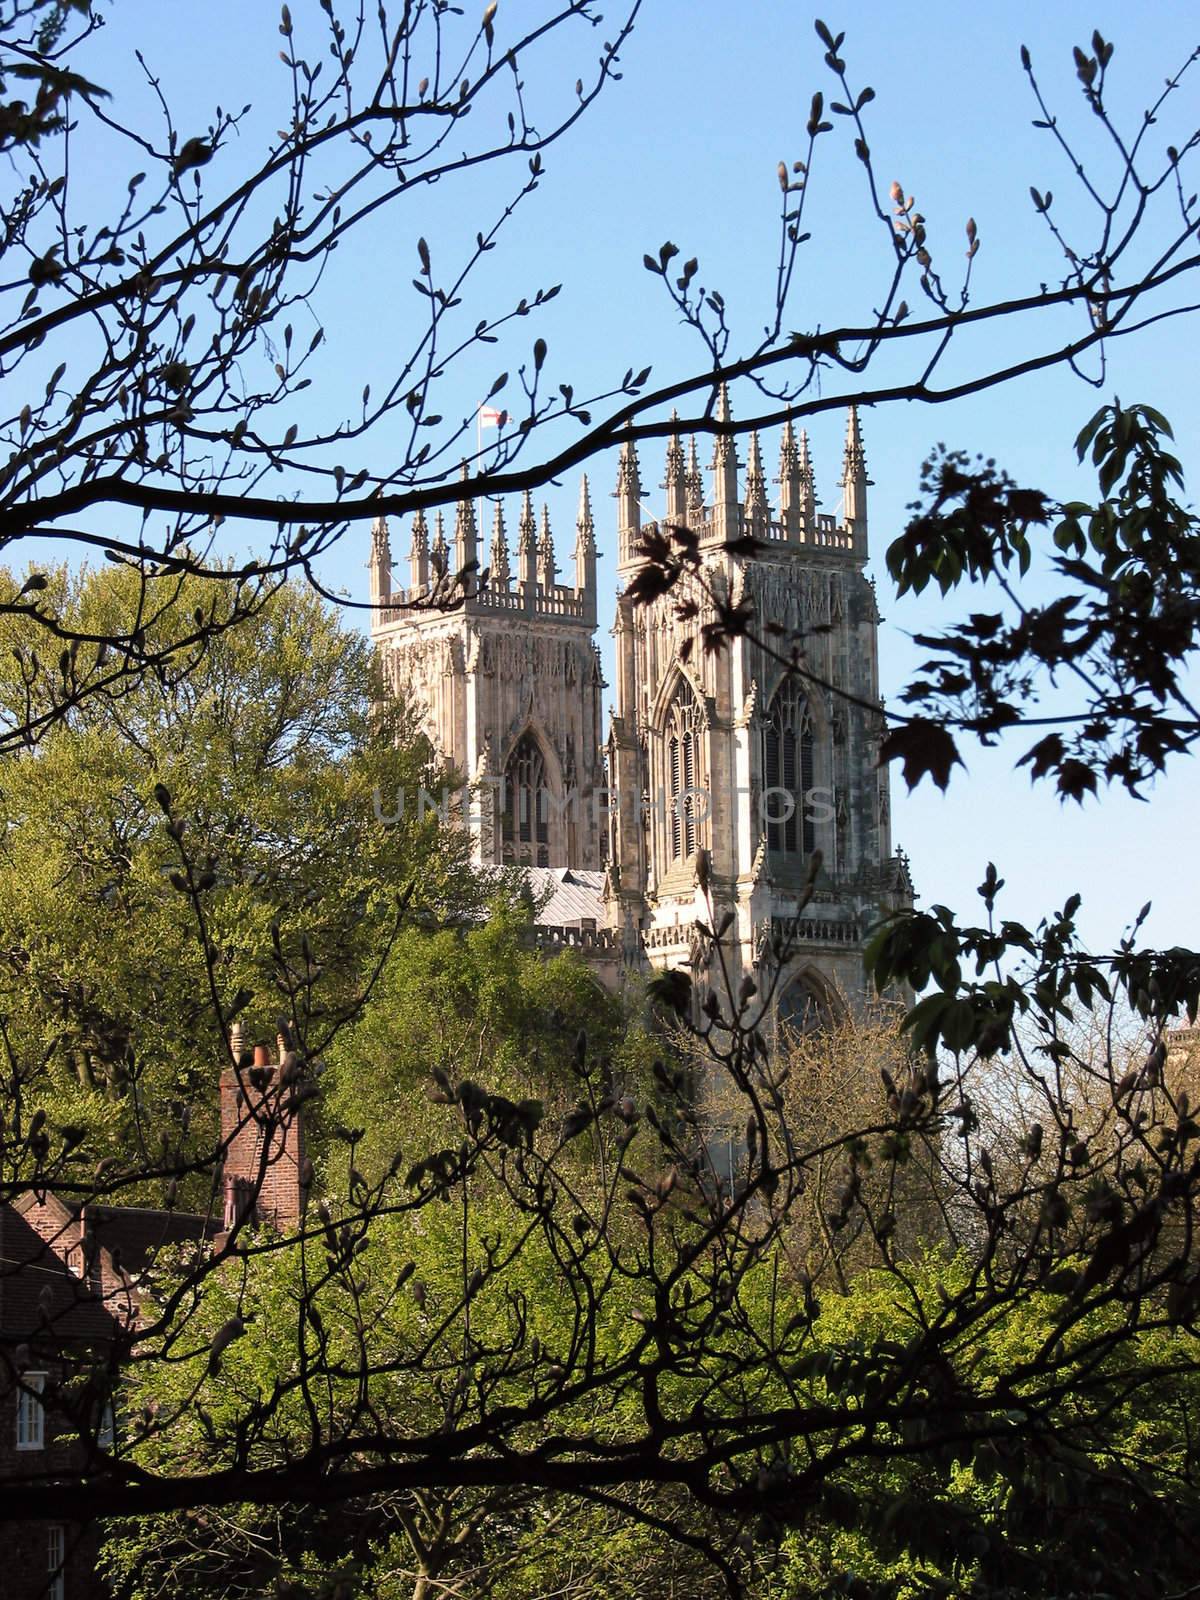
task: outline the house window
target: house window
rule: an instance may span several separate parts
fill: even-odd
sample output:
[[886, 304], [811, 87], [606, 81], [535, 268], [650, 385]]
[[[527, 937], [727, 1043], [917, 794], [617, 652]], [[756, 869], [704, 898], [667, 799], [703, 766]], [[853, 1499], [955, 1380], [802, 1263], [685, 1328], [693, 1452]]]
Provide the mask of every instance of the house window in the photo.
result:
[[696, 851], [699, 841], [699, 822], [705, 811], [705, 798], [700, 791], [700, 741], [701, 723], [700, 708], [691, 685], [683, 681], [668, 713], [664, 730], [666, 761], [667, 815], [667, 837], [669, 860], [673, 862], [688, 858]]
[[536, 738], [527, 732], [517, 744], [506, 767], [502, 834], [504, 860], [545, 867], [550, 865], [549, 836], [549, 807], [550, 797], [544, 756]]
[[65, 1590], [65, 1569], [66, 1551], [65, 1530], [62, 1525], [53, 1525], [48, 1529], [47, 1558], [48, 1584], [44, 1592], [49, 1600], [64, 1600]]
[[762, 734], [763, 814], [761, 820], [766, 825], [768, 852], [778, 855], [811, 855], [815, 848], [815, 830], [811, 814], [811, 799], [814, 783], [814, 741], [808, 701], [798, 685], [790, 681], [783, 684], [774, 698]]
[[115, 1413], [113, 1400], [109, 1399], [103, 1403], [97, 1425], [97, 1446], [101, 1449], [111, 1453], [115, 1444]]
[[46, 1376], [45, 1372], [25, 1372], [19, 1379], [17, 1415], [16, 1448], [20, 1450], [41, 1450], [44, 1446], [44, 1407], [42, 1397]]

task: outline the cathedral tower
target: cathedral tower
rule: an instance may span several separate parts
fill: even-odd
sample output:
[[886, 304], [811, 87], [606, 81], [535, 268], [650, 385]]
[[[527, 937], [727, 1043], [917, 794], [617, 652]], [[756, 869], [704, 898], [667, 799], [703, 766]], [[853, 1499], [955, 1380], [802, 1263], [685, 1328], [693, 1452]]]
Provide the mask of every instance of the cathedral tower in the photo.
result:
[[[520, 508], [515, 582], [502, 505], [495, 503], [486, 560], [479, 549], [480, 523], [474, 504], [464, 498], [457, 507], [453, 549], [440, 532], [431, 555], [425, 518], [419, 513], [413, 525], [410, 586], [393, 589], [387, 524], [376, 523], [371, 550], [372, 632], [391, 691], [416, 709], [434, 752], [452, 769], [460, 786], [452, 813], [471, 831], [476, 861], [597, 870], [602, 866], [603, 788], [600, 661], [593, 640], [596, 623], [596, 557], [591, 507], [584, 481], [575, 546], [574, 583], [560, 583], [548, 511], [543, 509], [540, 531], [527, 493]], [[473, 560], [490, 569], [484, 582], [468, 580], [451, 610], [419, 605], [439, 584], [439, 568], [451, 576]]]
[[[744, 500], [740, 500], [734, 435], [717, 433], [707, 501], [693, 441], [686, 461], [677, 435], [667, 445], [668, 521], [686, 524], [699, 538], [705, 594], [696, 587], [697, 615], [682, 621], [676, 614], [681, 592], [635, 606], [626, 589], [641, 565], [637, 542], [654, 524], [641, 525], [639, 467], [631, 443], [622, 451], [618, 487], [618, 568], [626, 591], [618, 599], [616, 625], [616, 705], [607, 752], [616, 797], [610, 823], [609, 920], [658, 967], [691, 964], [694, 980], [704, 983], [707, 956], [694, 925], [709, 918], [699, 883], [699, 852], [705, 851], [714, 916], [729, 914], [736, 953], [734, 979], [762, 973], [780, 947], [787, 949], [778, 1013], [798, 1024], [863, 991], [861, 953], [867, 929], [881, 910], [911, 900], [906, 865], [891, 853], [888, 774], [877, 766], [883, 722], [879, 699], [876, 603], [864, 570], [868, 552], [866, 460], [857, 415], [850, 411], [842, 474], [843, 516], [819, 514], [807, 438], [786, 425], [781, 447], [779, 511], [769, 507], [757, 436], [748, 441]], [[720, 604], [748, 606], [754, 631], [785, 658], [798, 651], [799, 672], [790, 672], [757, 643], [740, 637], [706, 653], [700, 635]], [[802, 910], [803, 892], [817, 851], [821, 862], [812, 899]], [[731, 551], [727, 545], [744, 536], [760, 542], [752, 554]], [[729, 421], [729, 397], [722, 391], [714, 416]]]

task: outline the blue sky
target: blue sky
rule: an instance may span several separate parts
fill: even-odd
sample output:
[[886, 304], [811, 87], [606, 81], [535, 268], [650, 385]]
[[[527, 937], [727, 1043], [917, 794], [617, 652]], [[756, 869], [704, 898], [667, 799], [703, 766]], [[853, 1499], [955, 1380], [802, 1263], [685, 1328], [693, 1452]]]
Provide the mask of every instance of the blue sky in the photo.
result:
[[[663, 0], [649, 4], [623, 59], [624, 76], [548, 159], [541, 190], [523, 207], [467, 296], [471, 315], [558, 281], [565, 287], [542, 321], [518, 324], [520, 343], [450, 373], [439, 410], [468, 417], [500, 368], [517, 365], [538, 333], [548, 340], [554, 381], [573, 381], [580, 393], [651, 362], [660, 381], [702, 364], [702, 354], [640, 263], [667, 238], [700, 259], [702, 281], [723, 291], [742, 345], [751, 343], [767, 312], [777, 240], [777, 162], [801, 156], [811, 91], [836, 92], [812, 29], [812, 10], [779, 0]], [[973, 275], [976, 302], [1028, 292], [1058, 274], [1057, 248], [1033, 215], [1028, 186], [1053, 189], [1064, 222], [1080, 223], [1069, 171], [1034, 116], [1017, 53], [1028, 44], [1043, 83], [1106, 179], [1112, 163], [1078, 94], [1070, 50], [1098, 28], [1115, 43], [1112, 97], [1124, 113], [1136, 113], [1198, 44], [1193, 6], [1040, 5], [968, 6], [935, 0], [916, 10], [873, 2], [825, 9], [828, 24], [847, 33], [844, 51], [855, 86], [874, 86], [868, 135], [884, 181], [899, 179], [927, 218], [938, 261], [961, 262], [966, 217], [975, 216], [982, 244]], [[909, 798], [894, 778], [894, 836], [909, 853], [920, 895], [968, 910], [989, 856], [1008, 878], [1008, 914], [1033, 919], [1080, 889], [1087, 936], [1098, 945], [1111, 941], [1147, 898], [1155, 902], [1147, 934], [1162, 944], [1194, 942], [1192, 863], [1197, 794], [1194, 763], [1180, 760], [1144, 805], [1116, 796], [1068, 810], [1011, 768], [1019, 743], [996, 753], [972, 752], [944, 798], [926, 786]], [[993, 455], [1017, 477], [1064, 496], [1088, 490], [1072, 459], [1071, 440], [1104, 397], [1148, 401], [1173, 419], [1184, 465], [1199, 482], [1196, 321], [1164, 324], [1114, 348], [1099, 392], [1064, 371], [940, 408], [882, 407], [862, 418], [872, 478], [871, 536], [885, 626], [881, 640], [885, 691], [895, 693], [917, 660], [907, 634], [953, 620], [969, 603], [896, 602], [880, 569], [882, 550], [902, 525], [923, 458], [936, 440]], [[500, 174], [490, 170], [395, 208], [354, 248], [338, 252], [320, 295], [327, 340], [307, 406], [350, 410], [364, 382], [383, 383], [415, 324], [416, 237], [425, 236], [440, 266], [507, 197]], [[256, 127], [276, 127], [286, 90], [274, 4], [120, 2], [90, 59], [89, 74], [123, 98], [146, 99], [131, 52], [139, 44], [181, 115], [203, 129], [214, 103], [255, 103], [241, 142], [251, 150]], [[865, 214], [862, 174], [838, 128], [812, 178], [811, 241], [805, 248], [787, 326], [808, 329], [867, 318], [888, 272], [885, 242]], [[531, 94], [562, 104], [610, 31], [604, 27], [554, 39], [530, 81]], [[824, 510], [836, 509], [843, 418], [827, 415], [810, 426]], [[612, 461], [591, 467], [602, 557], [601, 594], [613, 591]], [[329, 563], [330, 581], [363, 597], [366, 533]], [[576, 480], [547, 490], [564, 562], [571, 550]], [[955, 358], [960, 372], [1007, 354], [1012, 334], [996, 332]], [[500, 0], [498, 37], [541, 10], [526, 0]], [[650, 508], [657, 508], [660, 458], [643, 453]], [[1191, 83], [1177, 99], [1196, 125], [1200, 97]], [[361, 465], [383, 465], [390, 441], [379, 435]], [[291, 5], [301, 37], [316, 0]], [[95, 182], [124, 181], [124, 171], [104, 170]], [[241, 161], [236, 144], [220, 160]]]

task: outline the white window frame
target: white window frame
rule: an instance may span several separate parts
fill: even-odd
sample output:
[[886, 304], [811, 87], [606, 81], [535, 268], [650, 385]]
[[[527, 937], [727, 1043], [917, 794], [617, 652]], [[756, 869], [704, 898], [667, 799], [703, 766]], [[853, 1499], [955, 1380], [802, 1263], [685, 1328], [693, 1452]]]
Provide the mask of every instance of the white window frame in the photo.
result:
[[47, 1564], [48, 1580], [46, 1591], [47, 1600], [65, 1600], [66, 1537], [64, 1525], [56, 1524], [48, 1527], [47, 1546]]
[[45, 1413], [43, 1395], [47, 1374], [43, 1371], [28, 1371], [20, 1375], [17, 1396], [16, 1435], [16, 1450], [21, 1451], [32, 1451], [45, 1449]]

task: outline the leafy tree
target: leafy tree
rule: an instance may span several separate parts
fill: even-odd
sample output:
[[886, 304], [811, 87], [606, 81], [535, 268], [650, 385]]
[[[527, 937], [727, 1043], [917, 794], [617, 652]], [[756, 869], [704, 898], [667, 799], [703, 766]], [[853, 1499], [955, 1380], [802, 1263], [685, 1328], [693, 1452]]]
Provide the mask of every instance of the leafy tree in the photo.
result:
[[[1114, 404], [1102, 407], [1079, 433], [1075, 451], [1097, 468], [1099, 499], [1061, 504], [1042, 492], [1020, 487], [991, 462], [972, 462], [961, 452], [939, 451], [922, 470], [923, 502], [886, 559], [901, 594], [936, 584], [944, 596], [968, 582], [992, 589], [1003, 609], [972, 614], [967, 622], [917, 641], [936, 652], [902, 697], [921, 713], [889, 736], [888, 755], [903, 757], [910, 786], [929, 772], [943, 788], [958, 754], [952, 729], [989, 742], [1008, 729], [1050, 726], [1018, 759], [1034, 780], [1051, 775], [1061, 797], [1078, 800], [1115, 781], [1135, 795], [1200, 738], [1200, 720], [1186, 674], [1197, 644], [1197, 593], [1200, 588], [1200, 520], [1176, 498], [1183, 485], [1181, 465], [1169, 448], [1171, 425], [1152, 407]], [[1035, 561], [1050, 567], [1058, 592], [1045, 602], [1025, 598], [1024, 584]]]
[[[93, 1160], [132, 1139], [147, 1161], [168, 1101], [191, 1112], [197, 1134], [212, 1132], [213, 1068], [227, 1048], [213, 1016], [211, 978], [259, 1038], [275, 1038], [278, 1013], [318, 1037], [350, 1009], [387, 949], [400, 890], [419, 878], [418, 906], [433, 914], [448, 904], [469, 913], [472, 894], [461, 842], [411, 805], [403, 822], [380, 827], [375, 796], [435, 780], [398, 707], [384, 709], [370, 645], [305, 587], [292, 584], [275, 591], [241, 626], [213, 637], [202, 655], [74, 707], [32, 751], [8, 757], [4, 773], [0, 895], [5, 955], [0, 975], [10, 1048], [30, 1067], [22, 1092], [61, 1120], [86, 1126]], [[55, 577], [56, 603], [85, 629], [104, 629], [115, 612], [141, 603], [146, 591], [124, 569]], [[206, 943], [197, 942], [194, 909], [156, 798], [156, 785], [169, 789], [203, 848], [194, 882], [202, 886]], [[199, 580], [164, 576], [148, 592], [156, 613], [144, 625], [151, 643], [208, 592]], [[20, 648], [4, 655], [0, 693], [11, 706], [26, 692]], [[114, 1143], [99, 1149], [105, 1127]]]
[[477, 924], [439, 930], [409, 926], [399, 933], [364, 1016], [330, 1053], [326, 1103], [344, 1124], [363, 1128], [356, 1159], [361, 1172], [375, 1180], [388, 1170], [399, 1147], [422, 1152], [434, 1136], [436, 1112], [427, 1094], [440, 1094], [433, 1073], [455, 1082], [479, 1080], [515, 1101], [536, 1100], [561, 1116], [578, 1095], [577, 1057], [582, 1034], [589, 1048], [608, 1061], [621, 1094], [641, 1095], [650, 1088], [654, 1040], [618, 1000], [604, 992], [577, 953], [568, 951], [549, 957], [529, 944], [534, 910], [527, 894], [501, 889]]
[[[1162, 1028], [1200, 992], [1195, 958], [1124, 948], [1098, 961], [1077, 949], [1073, 904], [1035, 930], [995, 918], [996, 872], [984, 882], [987, 926], [966, 929], [942, 906], [889, 924], [870, 953], [880, 983], [938, 984], [909, 1016], [909, 1075], [832, 1137], [794, 1127], [753, 988], [694, 1004], [684, 974], [659, 987], [742, 1108], [731, 1170], [715, 1171], [692, 1076], [667, 1059], [653, 1067], [654, 1095], [622, 1095], [611, 1063], [585, 1039], [574, 1059], [579, 1098], [566, 1112], [441, 1067], [441, 1144], [387, 1169], [334, 1163], [291, 1239], [234, 1228], [221, 1246], [151, 1280], [142, 1322], [123, 1348], [138, 1401], [121, 1452], [54, 1480], [56, 1516], [174, 1518], [242, 1507], [354, 1508], [376, 1498], [538, 1494], [604, 1508], [706, 1555], [730, 1591], [769, 1572], [783, 1531], [819, 1510], [877, 1525], [953, 1469], [1011, 1451], [1066, 1472], [1109, 1507], [1144, 1507], [1162, 1479], [1120, 1408], [1179, 1395], [1183, 1448], [1162, 1444], [1172, 1486], [1188, 1485], [1199, 1282], [1191, 1238], [1198, 1187], [1189, 1104], [1164, 1077]], [[1023, 59], [1046, 128], [1084, 188], [1094, 228], [1068, 240], [1040, 189], [1031, 198], [1065, 254], [1061, 286], [972, 305], [973, 220], [959, 277], [905, 186], [883, 193], [867, 136], [873, 90], [852, 81], [841, 34], [816, 26], [840, 99], [813, 98], [803, 159], [780, 171], [780, 273], [761, 339], [735, 345], [725, 298], [670, 241], [645, 263], [702, 342], [698, 370], [658, 384], [632, 370], [595, 398], [552, 383], [545, 340], [512, 351], [491, 395], [511, 397], [519, 422], [453, 478], [472, 424], [438, 408], [455, 352], [493, 341], [556, 293], [555, 286], [490, 311], [460, 292], [501, 225], [486, 219], [464, 263], [438, 262], [413, 221], [421, 332], [359, 416], [307, 419], [296, 400], [320, 360], [324, 329], [296, 342], [295, 307], [314, 309], [321, 265], [367, 219], [468, 168], [520, 158], [502, 221], [536, 189], [546, 151], [614, 74], [639, 9], [631, 4], [567, 111], [541, 118], [522, 75], [547, 35], [592, 24], [588, 0], [563, 0], [505, 39], [495, 5], [469, 21], [435, 0], [371, 22], [326, 0], [315, 23], [281, 12], [286, 105], [260, 161], [229, 171], [240, 115], [218, 110], [206, 131], [135, 128], [64, 60], [86, 53], [91, 7], [33, 3], [0, 10], [4, 41], [38, 86], [33, 121], [10, 100], [5, 137], [19, 176], [0, 237], [11, 268], [0, 354], [28, 397], [7, 421], [0, 534], [110, 552], [131, 591], [102, 626], [75, 610], [67, 581], [36, 571], [0, 597], [21, 651], [0, 743], [9, 752], [88, 726], [75, 717], [187, 679], [223, 640], [242, 637], [288, 572], [305, 574], [354, 522], [538, 484], [620, 439], [666, 435], [671, 402], [694, 410], [681, 425], [716, 433], [716, 386], [745, 378], [762, 403], [739, 427], [885, 397], [935, 402], [1086, 355], [1191, 301], [1194, 130], [1151, 150], [1180, 99], [1177, 73], [1127, 138], [1108, 111], [1112, 45], [1097, 33], [1075, 62], [1091, 125], [1115, 140], [1121, 176], [1105, 199]], [[120, 886], [152, 903], [172, 890], [196, 922], [195, 965], [177, 1027], [184, 1044], [203, 1040], [193, 995], [208, 990], [207, 1039], [224, 1041], [252, 972], [283, 984], [287, 1050], [260, 1112], [270, 1128], [318, 1093], [329, 1030], [361, 1009], [337, 941], [357, 952], [358, 923], [334, 915], [320, 947], [282, 926], [277, 953], [257, 905], [292, 908], [306, 856], [219, 826], [198, 778], [157, 779], [164, 829], [136, 839], [145, 875]], [[1163, 620], [1167, 562], [1118, 507], [1090, 518], [1102, 538], [1093, 564], [1065, 516], [1065, 554], [1089, 562], [1087, 649], [1146, 676], [1149, 699], [1116, 709], [1134, 738], [1105, 753], [1120, 780], [1168, 754], [1176, 630], [1131, 650], [1109, 588], [1141, 561], [1151, 581], [1132, 585], [1134, 624]], [[99, 1177], [78, 1130], [27, 1095], [47, 1044], [45, 1004], [9, 1038], [4, 1180], [101, 1200], [145, 1182], [214, 1174], [219, 1146], [196, 1164], [167, 1130], [154, 1164], [136, 1144]], [[835, 126], [844, 126], [879, 229], [885, 288], [863, 326], [789, 331], [789, 293]], [[837, 1216], [868, 1240], [905, 1337], [864, 1316], [831, 1342], [819, 1296], [785, 1269], [788, 1222], [833, 1143], [848, 1168]], [[1147, 1019], [1155, 1043], [1133, 1079], [1103, 1068], [1111, 1112], [1102, 1139], [1076, 1125], [1068, 1094], [1044, 1065], [1065, 1059], [1064, 1014], [1117, 995]], [[866, 1184], [897, 1184], [916, 1140], [940, 1146], [965, 1258], [919, 1282]], [[994, 1163], [963, 1072], [1011, 1042], [1019, 1016], [1040, 1040], [1018, 1063], [1047, 1094], [1047, 1121], [1022, 1129], [1023, 1162]], [[139, 166], [115, 212], [84, 215], [69, 182], [74, 123]], [[1030, 327], [1035, 349], [941, 382], [939, 366], [978, 326]], [[956, 755], [953, 733], [922, 714], [903, 720], [887, 751], [945, 779]], [[647, 542], [643, 597], [697, 580], [695, 541], [662, 527]], [[127, 1047], [128, 1010], [72, 1024], [87, 1075]], [[1031, 504], [1011, 497], [974, 571], [1005, 569]], [[1012, 661], [1058, 666], [1063, 645], [1019, 626], [1005, 645]], [[0, 1519], [42, 1515], [47, 1484], [33, 1476], [6, 1489]], [[708, 643], [770, 621], [716, 596]], [[121, 773], [92, 793], [120, 864], [127, 841], [109, 816]], [[96, 918], [107, 915], [112, 859], [87, 860]], [[477, 572], [439, 573], [429, 604], [452, 605]], [[1157, 508], [1172, 471], [1163, 459], [1130, 499]], [[1128, 443], [1119, 413], [1091, 441], [1115, 460]], [[962, 1525], [982, 1533], [996, 1505], [970, 1491]], [[259, 861], [290, 893], [222, 876]], [[184, 608], [157, 608], [164, 585], [192, 584]], [[907, 1550], [927, 1525], [916, 1514], [890, 1536]], [[268, 530], [248, 559], [226, 553], [250, 529]], [[720, 947], [722, 924], [711, 904], [699, 932]], [[230, 1047], [229, 1065], [252, 1088], [254, 1067]], [[908, 352], [909, 377], [870, 366]], [[387, 438], [387, 469], [370, 461], [371, 434]], [[990, 1341], [1025, 1318], [1039, 1336]], [[346, 992], [327, 1005], [315, 964]], [[1031, 960], [1023, 983], [1003, 963], [1014, 951]], [[904, 556], [915, 582], [933, 541]], [[950, 1558], [933, 1544], [923, 1558], [939, 1578]], [[993, 733], [972, 704], [959, 725]], [[253, 1325], [254, 1296], [281, 1316]], [[212, 923], [223, 896], [243, 916]], [[1079, 317], [1064, 337], [1048, 308]]]

